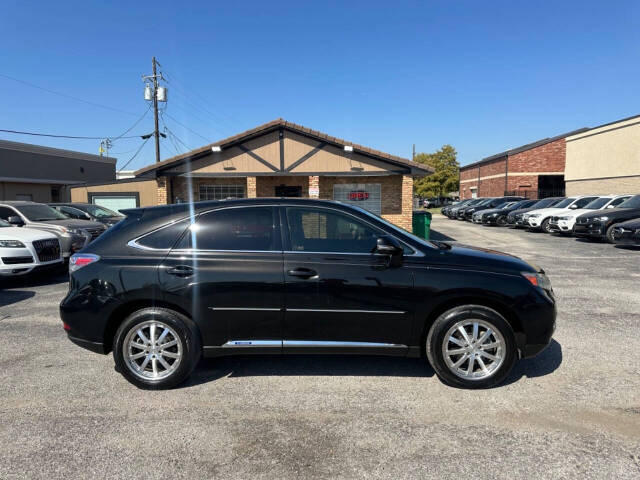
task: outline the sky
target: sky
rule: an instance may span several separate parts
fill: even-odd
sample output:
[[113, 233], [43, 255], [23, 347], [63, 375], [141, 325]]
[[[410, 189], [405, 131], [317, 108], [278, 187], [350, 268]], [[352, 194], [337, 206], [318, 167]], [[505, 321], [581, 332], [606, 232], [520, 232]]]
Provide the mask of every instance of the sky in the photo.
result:
[[[162, 158], [230, 136], [279, 117], [347, 140], [410, 159], [413, 143], [417, 152], [433, 152], [446, 143], [455, 146], [462, 166], [506, 149], [587, 126], [593, 126], [640, 113], [640, 2], [634, 1], [384, 1], [177, 2], [83, 1], [42, 2], [3, 0], [0, 21], [0, 129], [61, 135], [115, 138], [134, 126], [124, 137], [114, 141], [111, 153], [118, 158], [118, 168], [136, 169], [154, 162], [153, 139], [144, 144], [138, 135], [153, 132], [153, 116], [147, 110], [141, 76], [151, 74], [151, 57], [157, 56], [169, 95], [160, 127], [169, 136], [160, 144]], [[98, 154], [99, 139], [65, 139], [0, 133], [0, 138]]]

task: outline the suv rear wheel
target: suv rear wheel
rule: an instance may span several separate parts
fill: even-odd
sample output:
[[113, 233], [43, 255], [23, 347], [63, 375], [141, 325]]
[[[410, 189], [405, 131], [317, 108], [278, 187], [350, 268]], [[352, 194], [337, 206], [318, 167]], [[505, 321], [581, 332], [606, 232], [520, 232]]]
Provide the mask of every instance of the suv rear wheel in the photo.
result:
[[154, 307], [139, 310], [131, 314], [120, 326], [114, 338], [113, 353], [117, 368], [128, 381], [141, 388], [152, 389], [164, 389], [176, 386], [188, 378], [200, 359], [201, 347], [199, 337], [195, 328], [187, 318], [172, 310]]
[[426, 348], [428, 359], [441, 380], [452, 386], [474, 389], [492, 387], [502, 382], [510, 372], [517, 358], [517, 349], [513, 332], [507, 321], [495, 311], [487, 307], [476, 305], [466, 305], [454, 308], [440, 315], [431, 328], [427, 337]]

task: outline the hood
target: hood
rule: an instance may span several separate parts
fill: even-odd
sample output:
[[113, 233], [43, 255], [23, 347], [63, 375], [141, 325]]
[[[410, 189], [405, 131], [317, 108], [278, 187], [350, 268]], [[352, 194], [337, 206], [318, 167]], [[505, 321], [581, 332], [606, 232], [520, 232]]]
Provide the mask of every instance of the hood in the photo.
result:
[[614, 208], [612, 209], [605, 209], [593, 211], [584, 214], [582, 218], [592, 218], [597, 217], [606, 216], [610, 218], [616, 218], [625, 217], [631, 219], [636, 217], [640, 217], [640, 208]]
[[504, 211], [506, 211], [506, 209], [494, 208], [490, 208], [488, 209], [480, 210], [484, 216], [484, 214], [487, 214], [498, 213]]
[[557, 216], [563, 216], [572, 218], [576, 218], [581, 215], [592, 212], [597, 211], [603, 211], [601, 210], [590, 209], [586, 209], [582, 208], [584, 209], [561, 209], [564, 210], [555, 214]]
[[640, 218], [637, 218], [623, 222], [617, 224], [618, 227], [623, 227], [629, 229], [635, 230], [636, 229], [640, 229]]
[[549, 207], [551, 208], [535, 209], [531, 210], [526, 213], [531, 214], [556, 215], [560, 212], [562, 212], [566, 210], [571, 211], [575, 211], [569, 209], [561, 208]]
[[55, 239], [58, 238], [54, 235], [41, 230], [33, 229], [26, 227], [0, 227], [0, 239], [5, 240], [17, 240], [29, 242], [38, 240]]
[[429, 259], [430, 264], [438, 264], [450, 266], [468, 267], [473, 269], [501, 273], [519, 274], [521, 272], [535, 272], [540, 271], [540, 269], [515, 256], [494, 250], [465, 245], [449, 244], [450, 249], [442, 250], [440, 255], [436, 255]]
[[525, 213], [527, 213], [536, 209], [532, 207], [526, 207], [528, 208], [524, 208], [513, 210], [512, 209], [509, 213], [509, 215], [513, 215], [513, 216]]
[[47, 225], [60, 226], [72, 229], [103, 228], [104, 226], [102, 223], [94, 221], [74, 219], [62, 219], [58, 220], [49, 220], [37, 222], [33, 222], [42, 225]]

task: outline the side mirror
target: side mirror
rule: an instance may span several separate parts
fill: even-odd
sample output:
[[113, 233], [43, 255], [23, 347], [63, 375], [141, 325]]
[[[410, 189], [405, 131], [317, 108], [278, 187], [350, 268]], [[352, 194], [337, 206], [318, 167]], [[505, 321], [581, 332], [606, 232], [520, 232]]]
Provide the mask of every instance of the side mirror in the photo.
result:
[[616, 206], [614, 205], [609, 205], [605, 208], [609, 209], [616, 208]]
[[389, 261], [388, 266], [393, 267], [397, 267], [402, 265], [403, 249], [401, 245], [391, 236], [384, 235], [377, 238], [376, 245], [374, 251], [379, 254], [388, 255], [389, 257]]
[[24, 222], [21, 217], [17, 216], [10, 216], [9, 218], [8, 216], [7, 222], [15, 226], [23, 226], [24, 224]]
[[573, 209], [578, 209], [578, 206], [575, 204], [572, 205], [568, 208]]

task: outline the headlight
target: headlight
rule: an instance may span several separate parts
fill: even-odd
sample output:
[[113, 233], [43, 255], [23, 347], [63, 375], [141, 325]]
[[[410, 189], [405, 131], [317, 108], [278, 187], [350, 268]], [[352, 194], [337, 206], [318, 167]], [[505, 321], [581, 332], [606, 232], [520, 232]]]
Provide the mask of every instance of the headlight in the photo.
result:
[[545, 274], [540, 272], [536, 273], [526, 272], [521, 272], [524, 277], [533, 285], [549, 291], [552, 289], [550, 280]]
[[570, 217], [566, 217], [567, 216], [563, 217], [558, 217], [558, 220], [561, 221], [565, 221], [570, 220]]
[[526, 217], [531, 218], [537, 218], [541, 216], [541, 214], [529, 214], [531, 215], [527, 215]]
[[490, 214], [490, 216], [494, 217], [498, 216], [498, 213], [497, 212], [495, 213]]
[[61, 227], [63, 233], [67, 233], [73, 235], [78, 235], [82, 236], [85, 235], [84, 231], [83, 231], [79, 229], [69, 228], [65, 227]]
[[20, 241], [16, 240], [0, 240], [0, 247], [7, 248], [26, 248], [24, 244]]
[[609, 217], [605, 216], [600, 216], [602, 217], [597, 217], [592, 220], [597, 221], [605, 222], [609, 220]]

